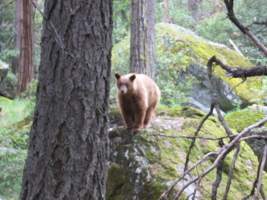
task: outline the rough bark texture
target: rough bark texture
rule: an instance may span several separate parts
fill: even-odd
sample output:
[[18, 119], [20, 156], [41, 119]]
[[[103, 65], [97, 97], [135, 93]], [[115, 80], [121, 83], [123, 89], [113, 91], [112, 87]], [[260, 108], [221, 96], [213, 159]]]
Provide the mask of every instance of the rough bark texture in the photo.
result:
[[48, 20], [44, 20], [40, 69], [36, 109], [30, 134], [28, 155], [24, 171], [20, 200], [30, 200], [34, 199], [43, 200], [90, 200], [98, 200], [105, 199], [107, 171], [108, 167], [109, 144], [108, 135], [108, 115], [109, 107], [108, 103], [111, 61], [111, 54], [112, 40], [111, 36], [112, 28], [112, 1], [108, 0], [91, 1], [61, 0], [46, 0], [45, 5], [45, 15]]
[[154, 58], [154, 53], [155, 49], [154, 45], [155, 41], [155, 0], [131, 0], [131, 12], [132, 10], [131, 17], [132, 15], [131, 24], [131, 39], [130, 62], [130, 71], [133, 73], [142, 73], [147, 75], [153, 78]]
[[32, 6], [31, 1], [27, 0], [21, 0], [21, 13], [20, 34], [20, 59], [19, 57], [18, 82], [16, 96], [19, 96], [21, 92], [23, 92], [26, 90], [27, 86], [31, 81], [33, 77], [33, 36], [32, 21], [33, 23]]

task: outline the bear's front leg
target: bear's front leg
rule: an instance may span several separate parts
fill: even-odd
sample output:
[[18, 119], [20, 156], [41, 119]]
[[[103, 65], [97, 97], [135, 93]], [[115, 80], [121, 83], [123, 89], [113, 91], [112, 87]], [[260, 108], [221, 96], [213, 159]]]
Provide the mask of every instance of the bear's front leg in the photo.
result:
[[141, 131], [144, 125], [144, 121], [146, 114], [146, 109], [144, 108], [136, 108], [134, 111], [134, 122], [132, 130], [132, 132], [136, 132]]
[[130, 109], [126, 108], [121, 108], [121, 113], [123, 117], [125, 125], [127, 129], [132, 128], [134, 124], [133, 118], [134, 118], [133, 114], [134, 114]]

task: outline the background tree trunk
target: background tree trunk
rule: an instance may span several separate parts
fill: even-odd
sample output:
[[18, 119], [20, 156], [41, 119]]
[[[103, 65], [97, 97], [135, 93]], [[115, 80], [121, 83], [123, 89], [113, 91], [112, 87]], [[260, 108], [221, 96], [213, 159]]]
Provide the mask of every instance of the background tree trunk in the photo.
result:
[[222, 12], [222, 0], [215, 0], [215, 13], [219, 13]]
[[141, 73], [146, 74], [151, 77], [153, 77], [154, 59], [154, 55], [155, 49], [154, 45], [155, 41], [155, 0], [131, 0], [131, 17], [132, 15], [131, 22], [131, 37], [130, 60], [130, 72], [135, 73]]
[[45, 200], [49, 199], [66, 200], [98, 200], [105, 199], [106, 183], [109, 151], [108, 146], [108, 123], [109, 103], [108, 105], [111, 61], [112, 34], [112, 0], [87, 1], [66, 0], [62, 1], [46, 0], [45, 5], [45, 17], [43, 27], [42, 48], [36, 108], [29, 141], [29, 149], [24, 171], [20, 200], [32, 199]]
[[[16, 4], [15, 19], [15, 24], [14, 31], [15, 29], [14, 45], [14, 49], [19, 51], [20, 49], [20, 28], [21, 12], [21, 0], [16, 0]], [[17, 74], [19, 66], [19, 57], [14, 57], [12, 61], [12, 72], [15, 74]]]
[[18, 96], [23, 92], [26, 90], [27, 86], [31, 81], [33, 77], [33, 35], [32, 22], [33, 24], [32, 6], [31, 1], [27, 0], [21, 0], [21, 8], [20, 39], [20, 54], [19, 61], [18, 78], [18, 82], [16, 96]]
[[189, 0], [188, 3], [188, 8], [190, 12], [191, 12], [194, 19], [197, 19], [197, 0]]
[[168, 22], [169, 18], [169, 7], [168, 0], [163, 0], [163, 22], [166, 22], [164, 23]]

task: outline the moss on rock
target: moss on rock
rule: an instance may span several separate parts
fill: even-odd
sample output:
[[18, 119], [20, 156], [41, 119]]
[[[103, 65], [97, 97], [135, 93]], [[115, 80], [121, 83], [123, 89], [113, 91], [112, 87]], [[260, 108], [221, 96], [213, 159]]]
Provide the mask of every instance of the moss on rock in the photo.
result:
[[[116, 163], [116, 165], [110, 167], [108, 183], [108, 188], [113, 190], [108, 192], [110, 200], [117, 199], [157, 199], [175, 179], [182, 175], [187, 152], [192, 139], [168, 137], [169, 136], [193, 136], [197, 128], [203, 117], [198, 116], [203, 112], [193, 109], [187, 108], [179, 108], [174, 111], [170, 109], [158, 110], [163, 115], [156, 118], [163, 118], [170, 113], [176, 113], [173, 118], [169, 118], [169, 120], [177, 120], [177, 116], [183, 116], [183, 120], [180, 131], [173, 130], [162, 128], [162, 124], [154, 124], [153, 128], [146, 129], [136, 134], [124, 129], [114, 130], [110, 133], [111, 143], [111, 151], [110, 158], [112, 163]], [[258, 163], [257, 158], [246, 143], [242, 141], [240, 154], [236, 162], [235, 171], [228, 197], [231, 200], [240, 199], [249, 194], [254, 180], [255, 180]], [[204, 155], [210, 152], [216, 152], [221, 148], [217, 140], [197, 139], [190, 155], [189, 168]], [[225, 136], [226, 134], [221, 124], [217, 121], [207, 119], [198, 135], [213, 138], [217, 138]], [[216, 157], [214, 156], [208, 160], [191, 172], [191, 176], [187, 176], [179, 183], [175, 187], [168, 199], [173, 199], [180, 187], [198, 175], [212, 165]], [[215, 168], [211, 173], [207, 174], [202, 180], [201, 186], [197, 194], [199, 199], [211, 199], [210, 195], [212, 184], [215, 180], [216, 172]], [[226, 184], [228, 179], [229, 169], [233, 160], [234, 150], [226, 156], [223, 169], [222, 180], [218, 190], [218, 197], [223, 197]], [[184, 191], [181, 199], [185, 199], [194, 191], [194, 186], [188, 188]], [[264, 172], [263, 183], [263, 189], [267, 191], [267, 176]], [[153, 134], [164, 134], [167, 136], [159, 136]], [[224, 139], [224, 143], [228, 144], [228, 139]], [[116, 183], [109, 182], [114, 180]]]
[[259, 121], [265, 117], [265, 113], [263, 111], [259, 110], [243, 109], [245, 110], [241, 110], [234, 112], [233, 112], [225, 116], [225, 119], [228, 125], [232, 128], [240, 132], [245, 128]]

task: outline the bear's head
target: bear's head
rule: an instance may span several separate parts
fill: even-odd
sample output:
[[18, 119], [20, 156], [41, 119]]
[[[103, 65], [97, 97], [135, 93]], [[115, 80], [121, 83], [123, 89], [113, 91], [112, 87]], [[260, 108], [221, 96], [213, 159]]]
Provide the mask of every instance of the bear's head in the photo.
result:
[[119, 73], [115, 73], [115, 76], [117, 80], [117, 87], [118, 91], [122, 94], [126, 94], [128, 91], [128, 93], [132, 91], [133, 89], [134, 80], [136, 79], [136, 75], [134, 74], [120, 75]]

